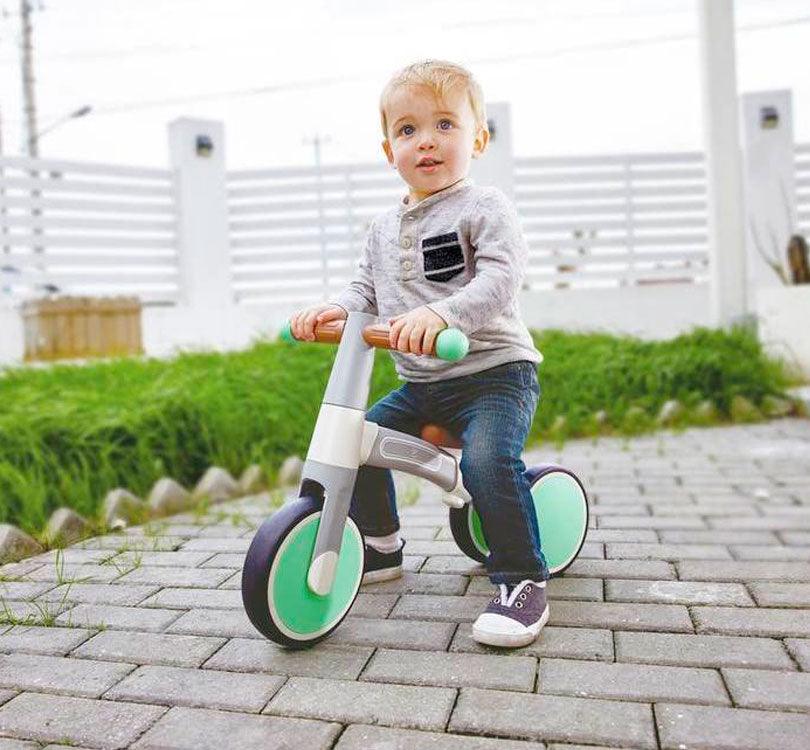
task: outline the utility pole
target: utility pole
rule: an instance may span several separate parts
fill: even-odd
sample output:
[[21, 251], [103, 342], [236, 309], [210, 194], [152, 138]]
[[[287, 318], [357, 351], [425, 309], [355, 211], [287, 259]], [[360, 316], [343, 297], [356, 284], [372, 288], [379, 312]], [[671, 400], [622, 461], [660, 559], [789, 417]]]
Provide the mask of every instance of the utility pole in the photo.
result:
[[22, 88], [24, 108], [24, 117], [27, 129], [26, 138], [26, 153], [33, 158], [38, 158], [37, 121], [34, 82], [32, 40], [31, 9], [29, 0], [20, 0], [21, 32], [21, 60]]
[[704, 132], [709, 217], [710, 311], [713, 325], [726, 328], [746, 321], [748, 311], [742, 173], [742, 159], [738, 133], [739, 129], [735, 45], [734, 0], [699, 0], [700, 38]]

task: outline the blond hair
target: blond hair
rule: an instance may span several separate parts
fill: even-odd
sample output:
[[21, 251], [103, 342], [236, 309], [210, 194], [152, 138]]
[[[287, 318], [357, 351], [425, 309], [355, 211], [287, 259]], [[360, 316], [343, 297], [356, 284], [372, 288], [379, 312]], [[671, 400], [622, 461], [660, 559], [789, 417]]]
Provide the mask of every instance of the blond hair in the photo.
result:
[[395, 90], [403, 86], [412, 85], [419, 85], [428, 87], [438, 99], [443, 100], [448, 92], [461, 89], [466, 92], [477, 125], [488, 130], [482, 88], [468, 70], [461, 66], [450, 62], [438, 60], [426, 60], [407, 66], [394, 74], [383, 90], [380, 99], [380, 110], [381, 124], [384, 136], [388, 138], [386, 108], [390, 97]]

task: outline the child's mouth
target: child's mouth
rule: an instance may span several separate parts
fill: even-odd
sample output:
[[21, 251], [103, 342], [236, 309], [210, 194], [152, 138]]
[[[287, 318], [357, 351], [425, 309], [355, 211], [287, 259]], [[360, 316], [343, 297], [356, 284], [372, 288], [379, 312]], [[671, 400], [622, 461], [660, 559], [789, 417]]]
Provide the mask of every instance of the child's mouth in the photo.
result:
[[417, 163], [417, 169], [427, 172], [434, 172], [442, 162], [438, 161], [431, 161], [425, 161]]

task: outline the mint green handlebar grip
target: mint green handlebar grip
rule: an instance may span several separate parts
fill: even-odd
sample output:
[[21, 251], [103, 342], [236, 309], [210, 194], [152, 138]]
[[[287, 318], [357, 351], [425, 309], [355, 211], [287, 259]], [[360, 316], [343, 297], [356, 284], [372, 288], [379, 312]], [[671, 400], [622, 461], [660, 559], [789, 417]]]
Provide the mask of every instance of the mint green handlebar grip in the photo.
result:
[[465, 357], [469, 349], [469, 341], [467, 337], [461, 330], [454, 328], [448, 328], [441, 331], [436, 338], [435, 347], [435, 353], [438, 358], [452, 362], [459, 361]]
[[297, 343], [297, 339], [292, 335], [291, 328], [291, 321], [288, 319], [281, 330], [279, 336], [280, 339], [288, 343]]

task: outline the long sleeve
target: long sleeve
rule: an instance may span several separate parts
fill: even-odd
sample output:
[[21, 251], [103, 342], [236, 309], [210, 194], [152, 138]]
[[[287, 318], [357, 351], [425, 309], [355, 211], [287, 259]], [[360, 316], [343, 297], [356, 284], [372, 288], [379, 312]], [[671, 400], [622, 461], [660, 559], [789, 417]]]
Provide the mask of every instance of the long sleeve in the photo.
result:
[[473, 333], [510, 308], [516, 298], [524, 276], [528, 258], [528, 250], [515, 208], [500, 190], [492, 188], [484, 193], [472, 213], [469, 238], [474, 254], [475, 277], [452, 295], [427, 305], [444, 319], [450, 327], [456, 327], [468, 334]]
[[377, 239], [377, 230], [376, 225], [373, 221], [367, 233], [366, 244], [359, 260], [354, 278], [338, 296], [329, 301], [340, 306], [348, 312], [362, 312], [378, 314], [377, 301], [373, 276], [373, 249]]

